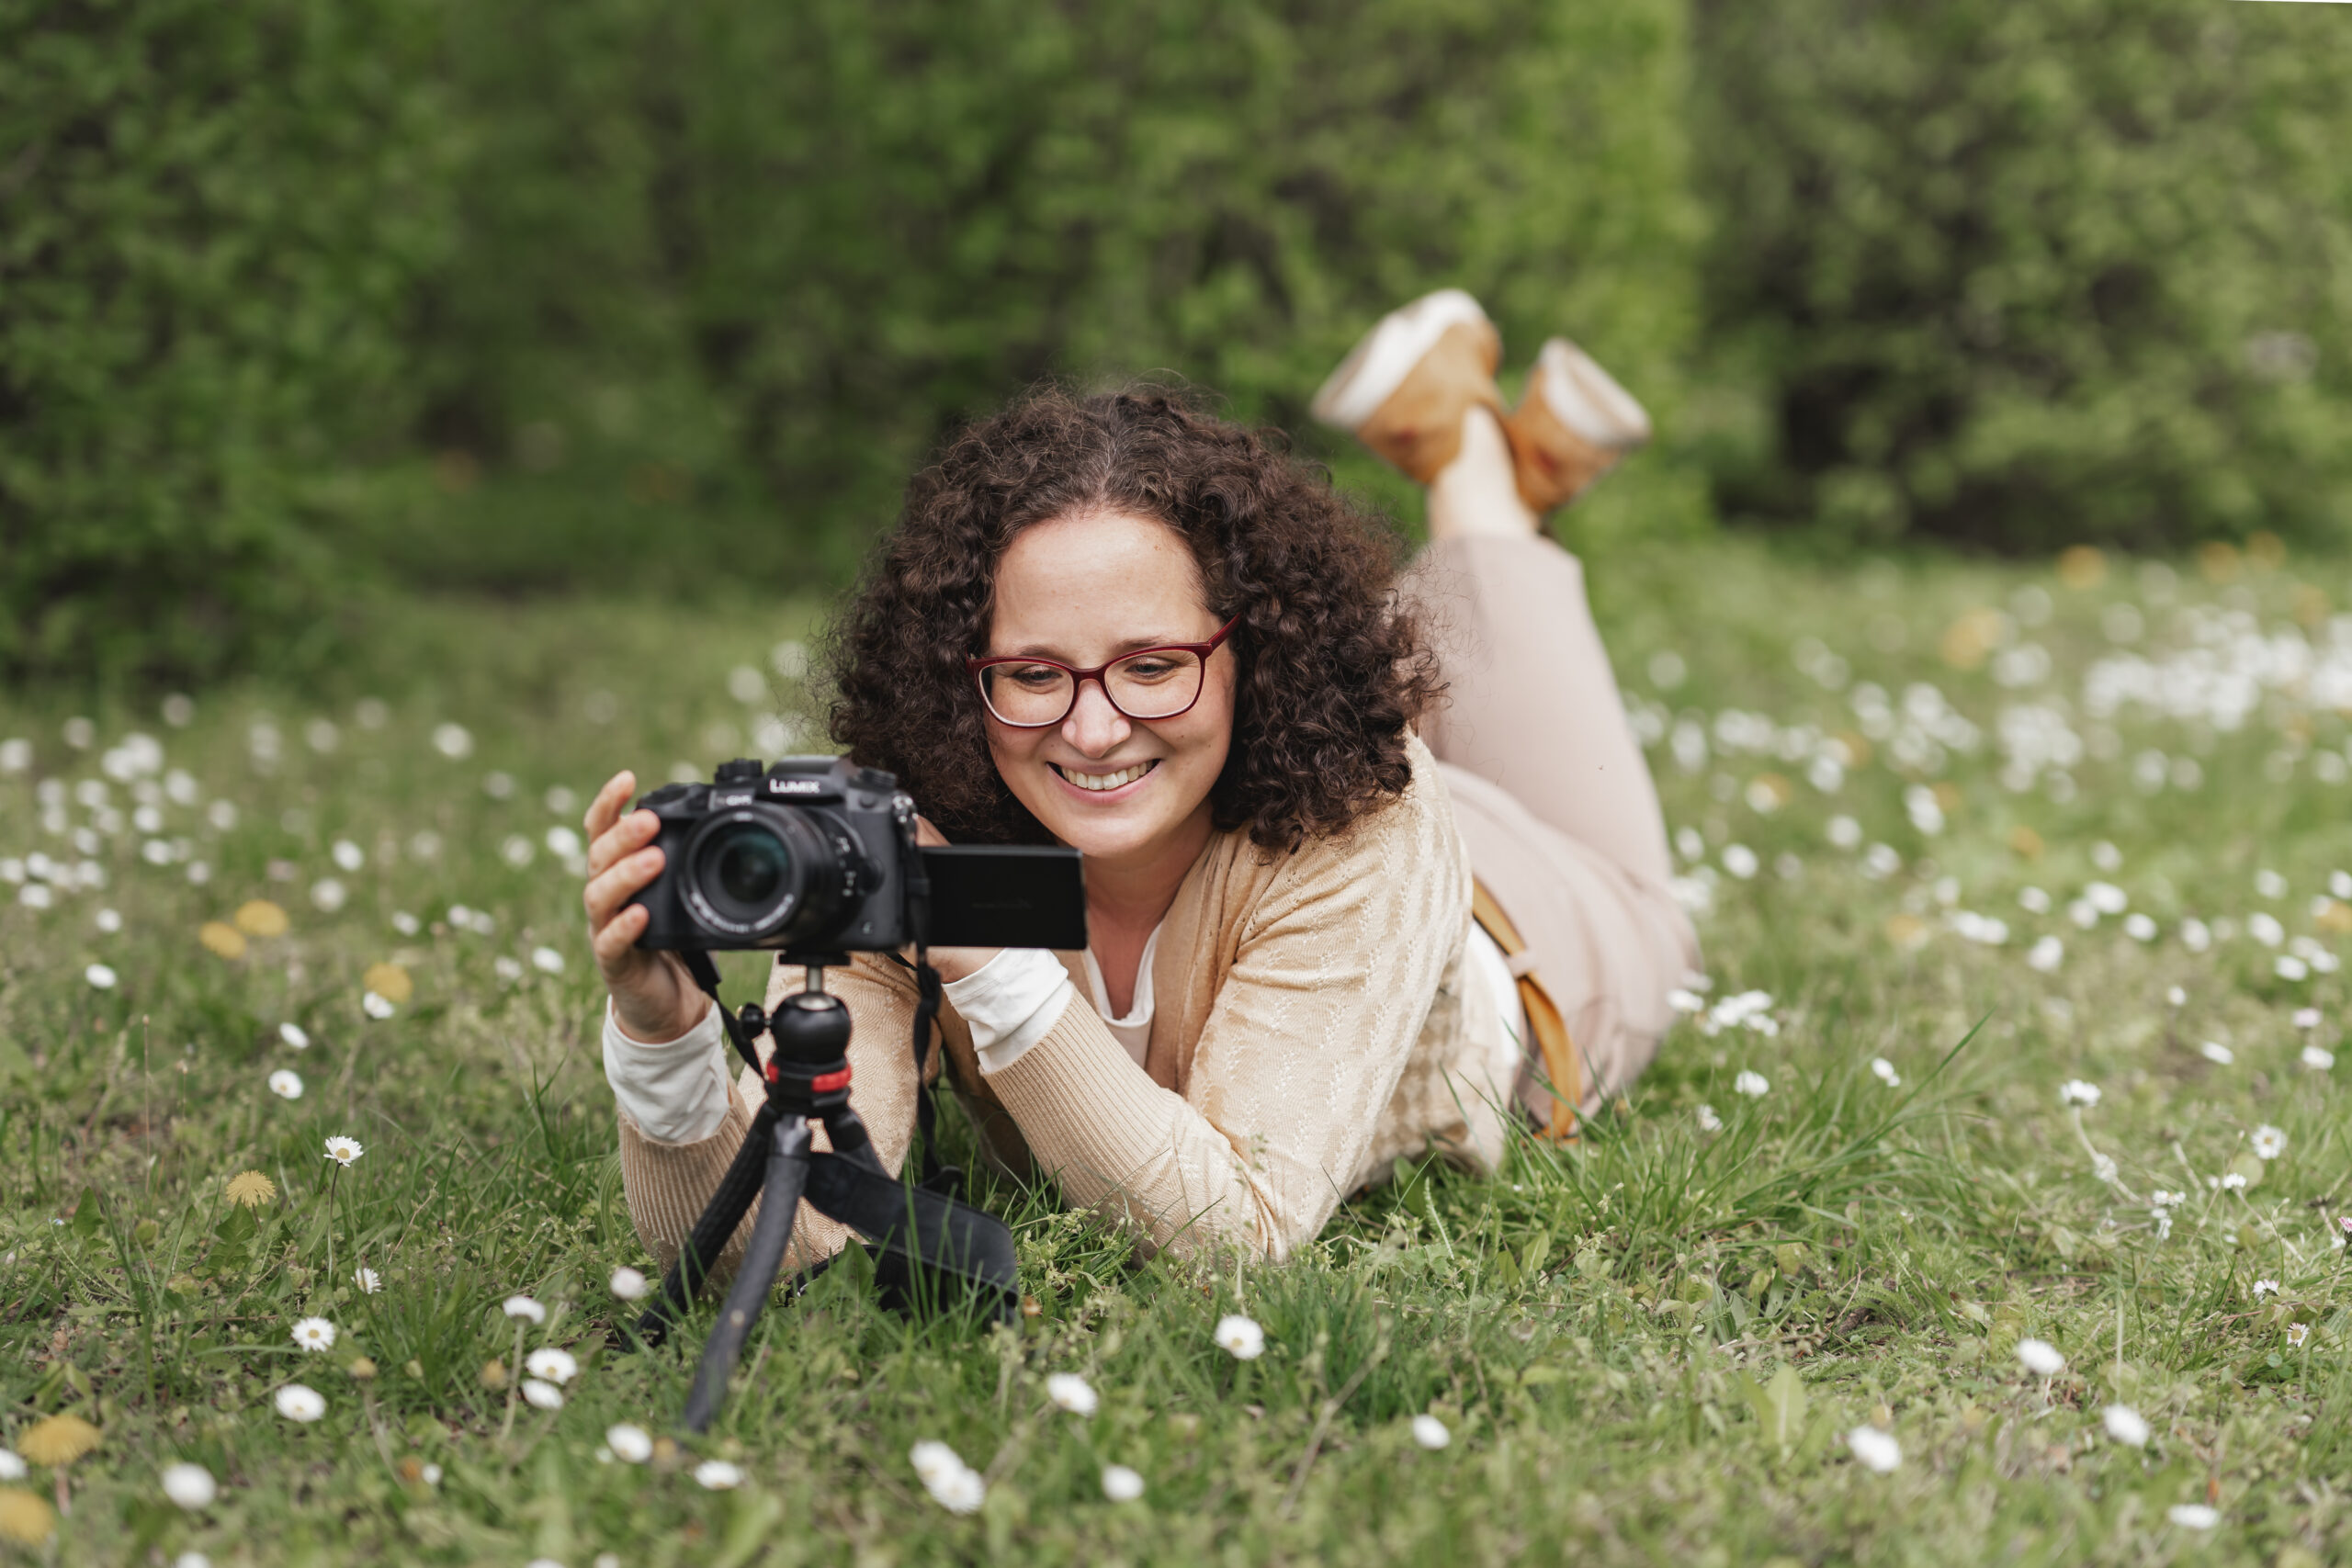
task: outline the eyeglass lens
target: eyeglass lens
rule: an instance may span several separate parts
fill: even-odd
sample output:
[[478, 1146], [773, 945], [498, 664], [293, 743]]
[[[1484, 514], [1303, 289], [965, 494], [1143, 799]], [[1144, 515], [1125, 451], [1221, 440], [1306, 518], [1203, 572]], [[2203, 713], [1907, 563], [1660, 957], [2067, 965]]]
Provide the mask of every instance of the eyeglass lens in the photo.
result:
[[[1114, 707], [1130, 718], [1148, 720], [1183, 713], [1198, 698], [1204, 666], [1198, 656], [1182, 650], [1154, 649], [1134, 654], [1111, 665], [1102, 674], [1102, 683]], [[990, 711], [1005, 724], [1037, 727], [1060, 722], [1075, 705], [1075, 685], [1070, 671], [1046, 663], [1012, 662], [989, 665], [979, 671], [980, 691]]]

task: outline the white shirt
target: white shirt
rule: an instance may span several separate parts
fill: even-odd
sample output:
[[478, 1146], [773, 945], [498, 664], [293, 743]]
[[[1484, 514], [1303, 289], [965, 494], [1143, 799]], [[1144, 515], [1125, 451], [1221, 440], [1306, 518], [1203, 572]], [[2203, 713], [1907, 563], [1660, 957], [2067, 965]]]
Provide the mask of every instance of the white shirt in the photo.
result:
[[[731, 1076], [723, 1029], [714, 1006], [690, 1032], [669, 1043], [639, 1043], [620, 1032], [609, 1002], [602, 1043], [605, 1072], [620, 1108], [650, 1140], [670, 1144], [696, 1143], [716, 1134], [728, 1113]], [[1046, 950], [1006, 948], [969, 976], [944, 983], [943, 991], [970, 1029], [983, 1075], [1000, 1073], [1048, 1032], [1078, 994], [1065, 967]], [[1524, 1021], [1507, 962], [1485, 930], [1473, 922], [1464, 955], [1465, 1006], [1489, 1009], [1499, 1015], [1505, 1034], [1524, 1044]], [[1092, 1007], [1137, 1066], [1144, 1066], [1155, 1006], [1151, 964], [1162, 928], [1155, 927], [1140, 957], [1132, 1004], [1125, 1016], [1114, 1018], [1102, 973], [1091, 949], [1083, 955]]]

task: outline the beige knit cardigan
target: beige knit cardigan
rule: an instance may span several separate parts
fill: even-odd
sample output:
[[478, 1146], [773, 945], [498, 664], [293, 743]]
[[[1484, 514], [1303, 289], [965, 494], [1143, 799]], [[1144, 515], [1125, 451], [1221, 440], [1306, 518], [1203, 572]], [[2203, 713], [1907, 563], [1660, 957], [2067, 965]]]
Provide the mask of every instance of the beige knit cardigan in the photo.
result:
[[[1428, 1148], [1485, 1173], [1498, 1165], [1521, 1054], [1492, 1002], [1464, 1007], [1472, 875], [1434, 761], [1415, 739], [1410, 785], [1335, 837], [1276, 856], [1257, 851], [1240, 829], [1214, 836], [1183, 881], [1160, 931], [1153, 960], [1154, 1012], [1146, 1061], [1139, 1068], [1089, 1002], [1081, 953], [1062, 953], [1079, 994], [1043, 1038], [1000, 1072], [980, 1075], [968, 1028], [949, 1005], [940, 1014], [949, 1077], [995, 1160], [1017, 1172], [1050, 1175], [1067, 1199], [1133, 1225], [1148, 1246], [1192, 1257], [1224, 1247], [1277, 1261], [1317, 1235], [1345, 1195]], [[910, 1042], [916, 987], [900, 965], [865, 954], [826, 982], [853, 1010], [853, 1100], [887, 1168], [899, 1170], [911, 1144], [918, 1085]], [[642, 1242], [667, 1268], [739, 1145], [760, 1087], [745, 1068], [720, 1131], [699, 1143], [664, 1145], [622, 1116], [619, 1149], [628, 1202]], [[838, 1250], [846, 1233], [804, 1205], [796, 1225], [796, 1266]], [[769, 1006], [800, 987], [801, 971], [776, 971]], [[752, 1225], [748, 1215], [720, 1267], [730, 1270]]]

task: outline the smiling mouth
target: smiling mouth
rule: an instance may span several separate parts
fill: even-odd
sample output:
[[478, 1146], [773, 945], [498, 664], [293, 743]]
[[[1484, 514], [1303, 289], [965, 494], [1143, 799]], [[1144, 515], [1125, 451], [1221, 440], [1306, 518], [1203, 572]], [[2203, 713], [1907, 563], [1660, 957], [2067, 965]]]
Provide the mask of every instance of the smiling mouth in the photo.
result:
[[1159, 759], [1153, 759], [1118, 771], [1102, 773], [1080, 773], [1055, 763], [1048, 764], [1058, 775], [1077, 787], [1089, 792], [1105, 792], [1117, 789], [1142, 778], [1159, 765]]

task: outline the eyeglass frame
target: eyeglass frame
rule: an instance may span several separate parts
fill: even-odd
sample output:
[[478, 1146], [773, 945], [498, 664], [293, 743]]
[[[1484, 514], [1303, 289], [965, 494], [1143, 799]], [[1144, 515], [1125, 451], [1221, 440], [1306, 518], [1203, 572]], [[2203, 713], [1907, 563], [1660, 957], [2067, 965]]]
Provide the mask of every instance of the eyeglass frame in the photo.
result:
[[[1196, 706], [1206, 686], [1206, 666], [1212, 655], [1238, 627], [1242, 616], [1238, 613], [1205, 642], [1162, 644], [1129, 650], [1096, 668], [1080, 669], [1051, 659], [1031, 655], [970, 656], [964, 661], [989, 718], [1008, 728], [1028, 730], [1050, 728], [1065, 723], [1075, 709], [1081, 688], [1088, 680], [1093, 680], [1115, 712], [1134, 723], [1159, 723], [1182, 717]], [[1128, 713], [1110, 693], [1105, 676], [1112, 666], [1147, 655], [1162, 652], [1186, 652], [1200, 660], [1200, 677], [1192, 701], [1176, 712], [1147, 717]], [[997, 713], [979, 682], [983, 671], [992, 666], [1013, 663], [1045, 665], [1072, 676], [1071, 697], [1062, 715], [1050, 721], [1023, 723], [1008, 720]]]

